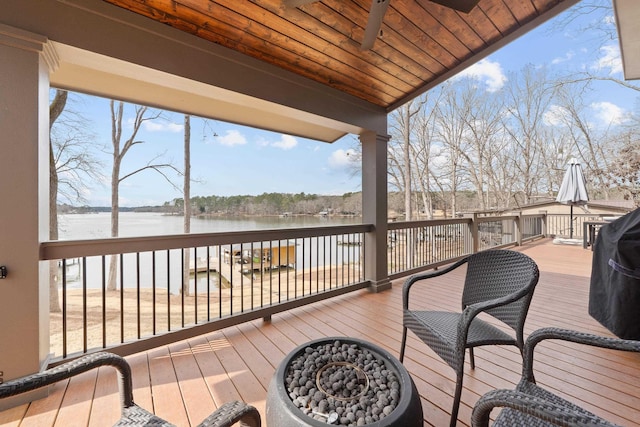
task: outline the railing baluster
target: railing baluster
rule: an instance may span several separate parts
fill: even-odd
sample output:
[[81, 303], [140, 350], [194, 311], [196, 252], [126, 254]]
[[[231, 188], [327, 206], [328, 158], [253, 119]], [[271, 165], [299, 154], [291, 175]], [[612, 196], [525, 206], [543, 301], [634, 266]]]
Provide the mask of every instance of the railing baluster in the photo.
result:
[[106, 315], [107, 311], [106, 288], [106, 256], [102, 254], [101, 259], [101, 269], [102, 303], [102, 347], [105, 348], [107, 347], [107, 332]]
[[152, 280], [151, 278], [152, 286], [152, 334], [155, 336], [157, 333], [156, 298], [156, 288], [157, 284], [156, 277], [156, 252], [152, 250], [151, 254], [152, 260]]
[[137, 315], [137, 338], [140, 339], [142, 334], [141, 333], [141, 295], [140, 272], [140, 254], [138, 251], [136, 254], [136, 293]]
[[[83, 352], [86, 353], [88, 348], [88, 337], [87, 306], [87, 279], [86, 274], [82, 274], [82, 299], [83, 303], [82, 312], [82, 316], [83, 328], [82, 326], [83, 334]], [[86, 257], [82, 257], [83, 272], [86, 271]], [[80, 268], [80, 260], [78, 260], [78, 268]]]
[[171, 268], [170, 255], [170, 251], [168, 248], [167, 253], [167, 331], [171, 331], [171, 301], [170, 297], [171, 295], [171, 291], [170, 284], [171, 286], [170, 274]]
[[67, 282], [66, 263], [66, 259], [62, 259], [62, 354], [63, 358], [67, 358], [67, 330], [68, 332], [67, 323]]
[[119, 258], [120, 270], [119, 268], [120, 274], [120, 333], [121, 343], [125, 343], [124, 308], [124, 254], [120, 254], [118, 258]]

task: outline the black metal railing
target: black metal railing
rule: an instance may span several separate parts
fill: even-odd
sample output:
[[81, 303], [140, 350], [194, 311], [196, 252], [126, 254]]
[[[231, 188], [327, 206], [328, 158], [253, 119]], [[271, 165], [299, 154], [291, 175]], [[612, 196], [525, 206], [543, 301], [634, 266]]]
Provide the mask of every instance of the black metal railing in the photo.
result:
[[[56, 263], [59, 269], [58, 279], [61, 311], [50, 315], [51, 351], [54, 362], [99, 349], [107, 349], [122, 354], [132, 353], [262, 317], [368, 286], [365, 276], [365, 234], [373, 231], [373, 225], [342, 225], [340, 226], [110, 239], [44, 242], [41, 246], [41, 260]], [[448, 263], [479, 250], [520, 244], [524, 240], [545, 236], [545, 215], [532, 216], [472, 217], [453, 219], [389, 223], [387, 234], [388, 277], [393, 279]]]
[[471, 228], [472, 220], [468, 218], [456, 219], [432, 220], [388, 223], [388, 273], [391, 278], [396, 278], [414, 271], [450, 262], [472, 252], [473, 248]]
[[263, 317], [313, 301], [364, 287], [364, 233], [372, 227], [365, 225], [330, 227], [136, 238], [48, 242], [42, 245], [42, 259], [58, 263], [59, 269], [61, 312], [51, 314], [51, 351], [55, 358], [64, 359], [76, 354], [107, 348], [124, 354], [252, 319]]
[[388, 265], [389, 277], [393, 279], [426, 269], [449, 263], [475, 252], [482, 250], [518, 245], [525, 241], [545, 236], [545, 214], [521, 216], [517, 215], [507, 216], [482, 216], [472, 215], [464, 218], [440, 220], [434, 220], [388, 223]]

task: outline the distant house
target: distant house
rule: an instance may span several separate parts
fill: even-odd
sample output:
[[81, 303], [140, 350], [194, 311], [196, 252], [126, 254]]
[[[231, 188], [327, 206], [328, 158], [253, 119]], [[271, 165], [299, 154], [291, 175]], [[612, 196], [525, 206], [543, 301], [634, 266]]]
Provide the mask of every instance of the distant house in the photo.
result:
[[[620, 200], [593, 200], [582, 206], [574, 206], [574, 215], [588, 215], [600, 217], [607, 216], [621, 216], [635, 209], [635, 205], [632, 201]], [[552, 215], [556, 214], [559, 215], [569, 214], [569, 205], [560, 203], [552, 199], [548, 200], [520, 206], [521, 207], [511, 209], [511, 211], [518, 211], [525, 215], [537, 214], [543, 212]]]
[[498, 211], [478, 211], [472, 212], [481, 215], [508, 215], [517, 213], [521, 215], [534, 215], [543, 213], [547, 215], [546, 228], [546, 234], [552, 237], [569, 235], [569, 231], [573, 228], [573, 236], [582, 237], [584, 221], [596, 221], [606, 219], [611, 219], [625, 215], [635, 209], [635, 204], [631, 201], [619, 200], [596, 200], [590, 201], [585, 205], [573, 207], [573, 217], [570, 217], [570, 205], [559, 203], [554, 199], [550, 199], [510, 209]]

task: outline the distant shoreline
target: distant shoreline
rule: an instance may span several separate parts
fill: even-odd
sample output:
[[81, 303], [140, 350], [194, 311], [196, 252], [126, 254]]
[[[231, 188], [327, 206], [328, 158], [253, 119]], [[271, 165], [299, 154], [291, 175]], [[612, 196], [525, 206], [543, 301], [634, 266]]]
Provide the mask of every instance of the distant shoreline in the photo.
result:
[[[283, 218], [306, 217], [361, 217], [361, 214], [353, 213], [331, 213], [327, 212], [311, 213], [293, 213], [271, 214], [254, 214], [240, 213], [216, 212], [214, 213], [202, 213], [192, 214], [192, 218], [215, 218], [233, 216], [248, 218]], [[182, 212], [169, 211], [166, 207], [127, 207], [119, 208], [118, 213], [159, 213], [168, 216], [185, 216]], [[105, 207], [67, 208], [66, 209], [57, 211], [59, 215], [89, 214], [107, 213], [111, 213], [111, 207]]]

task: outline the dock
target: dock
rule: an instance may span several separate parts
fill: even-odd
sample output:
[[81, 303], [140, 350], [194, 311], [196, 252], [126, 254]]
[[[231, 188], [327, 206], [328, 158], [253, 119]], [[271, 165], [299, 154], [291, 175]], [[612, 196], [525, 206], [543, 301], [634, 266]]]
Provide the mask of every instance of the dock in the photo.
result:
[[285, 242], [275, 241], [268, 243], [259, 243], [227, 246], [221, 248], [222, 254], [213, 255], [208, 259], [204, 257], [199, 257], [195, 260], [191, 260], [189, 270], [190, 274], [213, 272], [220, 274], [221, 283], [234, 284], [242, 283], [247, 279], [246, 275], [251, 275], [257, 272], [261, 273], [275, 269], [295, 267], [296, 259], [296, 242]]

